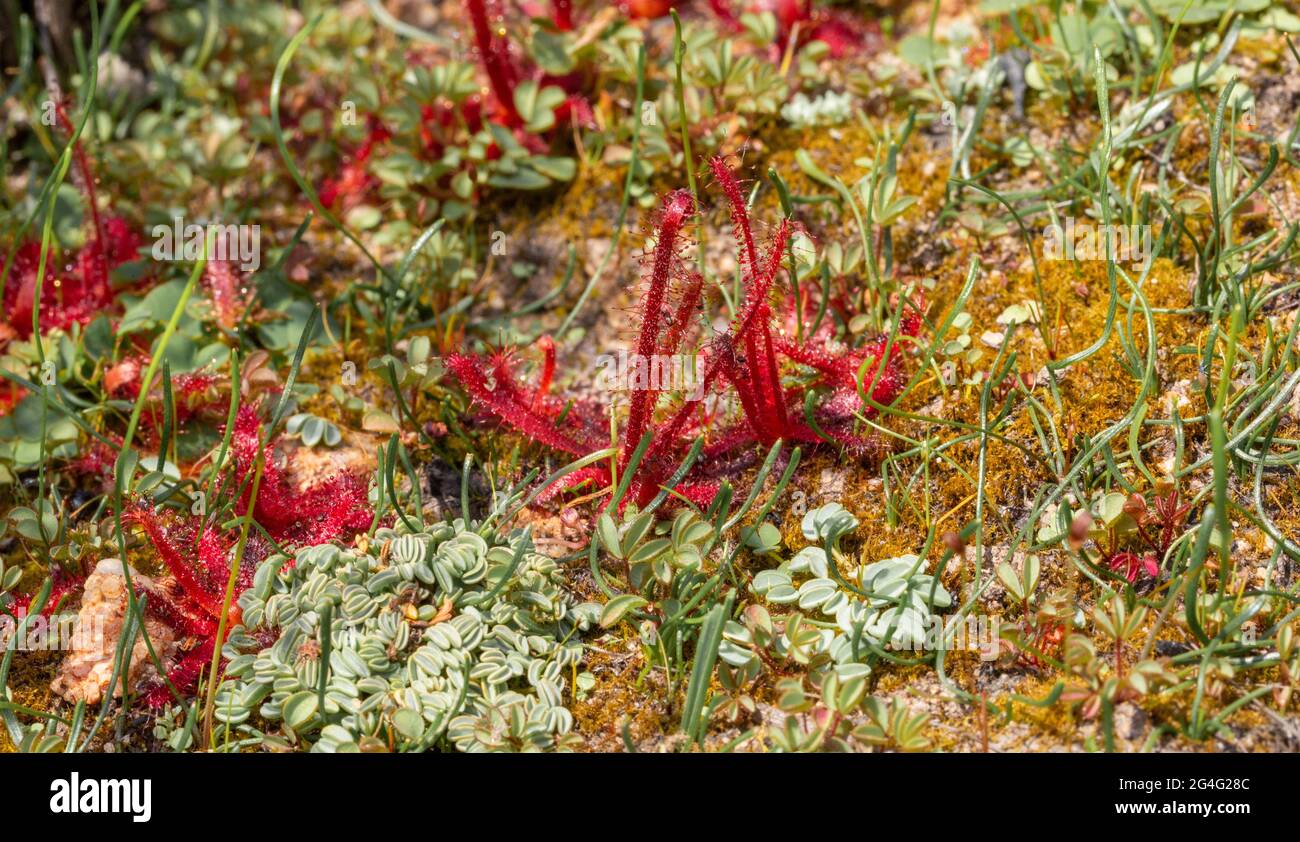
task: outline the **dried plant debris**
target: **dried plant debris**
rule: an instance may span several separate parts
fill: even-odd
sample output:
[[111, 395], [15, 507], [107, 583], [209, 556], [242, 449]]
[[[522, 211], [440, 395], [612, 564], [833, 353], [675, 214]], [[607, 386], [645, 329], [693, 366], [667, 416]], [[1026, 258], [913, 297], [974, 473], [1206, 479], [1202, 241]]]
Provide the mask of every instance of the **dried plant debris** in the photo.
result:
[[58, 31], [24, 17], [1, 48], [8, 118], [0, 132], [10, 171], [0, 204], [0, 645], [0, 751], [1294, 751], [1300, 674], [1300, 449], [1300, 20], [1285, 3], [1045, 3], [597, 2], [511, 0], [346, 4], [306, 16], [288, 5], [235, 0], [198, 9], [110, 4]]

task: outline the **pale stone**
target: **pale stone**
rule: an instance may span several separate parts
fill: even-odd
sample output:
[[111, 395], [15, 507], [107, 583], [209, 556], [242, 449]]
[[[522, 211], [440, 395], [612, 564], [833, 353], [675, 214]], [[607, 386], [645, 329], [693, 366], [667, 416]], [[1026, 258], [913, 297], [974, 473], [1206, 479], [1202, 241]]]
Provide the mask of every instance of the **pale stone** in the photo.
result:
[[[70, 702], [84, 701], [88, 704], [98, 703], [103, 697], [112, 676], [115, 655], [127, 612], [127, 589], [121, 561], [111, 558], [101, 560], [86, 581], [77, 623], [78, 633], [74, 639], [75, 646], [67, 655], [51, 685], [52, 690]], [[138, 634], [131, 653], [129, 683], [134, 689], [144, 680], [157, 675], [143, 637]], [[176, 644], [173, 631], [157, 620], [146, 619], [145, 626], [155, 651], [164, 664], [175, 654]], [[139, 589], [154, 590], [153, 580], [132, 570], [132, 581]], [[120, 678], [112, 693], [121, 696], [122, 686]]]

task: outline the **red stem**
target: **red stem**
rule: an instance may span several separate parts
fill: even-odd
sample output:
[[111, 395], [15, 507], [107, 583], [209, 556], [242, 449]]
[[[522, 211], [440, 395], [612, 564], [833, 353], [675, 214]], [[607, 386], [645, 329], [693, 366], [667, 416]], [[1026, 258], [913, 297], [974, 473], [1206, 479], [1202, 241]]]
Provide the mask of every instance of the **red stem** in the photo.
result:
[[[81, 143], [78, 139], [74, 144], [73, 149], [74, 159], [82, 176], [83, 183], [86, 194], [99, 248], [102, 256], [105, 237], [98, 210], [93, 174]], [[57, 116], [65, 131], [72, 137], [75, 130], [62, 104], [56, 107]]]
[[551, 336], [545, 335], [538, 340], [537, 344], [542, 349], [544, 357], [543, 368], [534, 399], [534, 411], [542, 412], [545, 397], [548, 395], [553, 378], [556, 361], [556, 352], [554, 340]]
[[508, 119], [511, 127], [521, 124], [522, 120], [513, 102], [513, 92], [517, 82], [515, 70], [509, 61], [508, 45], [494, 34], [490, 25], [484, 0], [466, 0], [466, 8], [472, 24], [476, 44], [496, 100]]
[[697, 307], [701, 297], [703, 278], [698, 272], [691, 272], [688, 277], [686, 287], [660, 347], [660, 354], [670, 355], [677, 352], [693, 313]]
[[788, 431], [788, 420], [769, 326], [766, 319], [762, 323], [763, 333], [766, 370], [765, 385], [766, 395], [771, 401], [770, 407], [778, 426], [778, 437], [785, 437]]
[[790, 233], [790, 223], [788, 219], [783, 219], [771, 244], [766, 262], [758, 270], [752, 284], [747, 285], [746, 306], [742, 314], [733, 327], [735, 335], [742, 336], [749, 332], [756, 318], [765, 312], [768, 293], [775, 278], [781, 267], [781, 262]]
[[572, 31], [574, 27], [572, 16], [572, 0], [553, 0], [552, 6], [553, 10], [553, 21], [559, 31]]
[[710, 166], [729, 203], [733, 228], [733, 234], [742, 250], [742, 278], [748, 290], [758, 266], [758, 256], [745, 203], [738, 183], [729, 167], [721, 156], [715, 156], [710, 161]]
[[[714, 156], [709, 163], [712, 171], [730, 206], [733, 233], [741, 252], [741, 269], [742, 281], [747, 293], [747, 302], [752, 303], [757, 300], [759, 261], [748, 213], [740, 187], [730, 168], [721, 156]], [[740, 334], [744, 345], [746, 366], [754, 378], [753, 391], [757, 408], [764, 413], [776, 413], [775, 406], [778, 402], [778, 396], [773, 390], [773, 381], [762, 375], [767, 374], [760, 362], [758, 338], [753, 331], [741, 330]], [[759, 424], [765, 428], [767, 419], [762, 417]]]
[[[694, 202], [689, 191], [678, 190], [665, 197], [659, 222], [649, 287], [642, 310], [643, 319], [634, 355], [635, 364], [649, 366], [658, 345], [659, 326], [662, 320], [661, 313], [665, 303], [670, 273], [677, 256], [677, 243], [686, 219], [695, 212]], [[626, 465], [648, 427], [658, 392], [647, 384], [645, 389], [633, 389], [629, 413], [628, 428], [619, 464], [620, 470]]]
[[760, 410], [756, 397], [745, 371], [735, 364], [734, 356], [725, 352], [719, 356], [724, 375], [733, 386], [741, 403], [744, 416], [758, 440], [767, 440], [764, 414]]

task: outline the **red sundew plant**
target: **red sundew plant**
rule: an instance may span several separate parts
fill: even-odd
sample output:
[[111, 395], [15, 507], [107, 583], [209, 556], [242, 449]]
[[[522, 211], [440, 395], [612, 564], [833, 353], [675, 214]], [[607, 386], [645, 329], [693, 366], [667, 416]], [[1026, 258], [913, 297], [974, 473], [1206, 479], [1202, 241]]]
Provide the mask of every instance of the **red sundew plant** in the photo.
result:
[[[872, 40], [879, 37], [879, 28], [873, 23], [868, 27], [844, 10], [816, 8], [812, 0], [762, 0], [747, 5], [746, 11], [771, 11], [777, 19], [778, 28], [776, 47], [782, 51], [796, 33], [797, 26], [798, 47], [813, 40], [825, 42], [832, 58], [839, 58], [856, 53], [866, 48]], [[709, 4], [712, 11], [722, 22], [735, 31], [741, 31], [740, 15], [736, 13], [731, 0], [710, 0]]]
[[[159, 514], [144, 504], [127, 511], [123, 519], [141, 527], [169, 573], [147, 602], [149, 614], [191, 640], [189, 648], [168, 672], [168, 680], [183, 694], [192, 694], [202, 669], [211, 662], [232, 560], [236, 557], [237, 535], [220, 530], [214, 522]], [[273, 456], [277, 440], [265, 445], [262, 480], [253, 507], [253, 518], [276, 543], [315, 544], [348, 539], [369, 527], [372, 517], [365, 485], [356, 477], [341, 473], [300, 491], [294, 488]], [[261, 443], [260, 423], [253, 408], [245, 406], [238, 411], [230, 442], [234, 464], [230, 479], [243, 490], [236, 508], [240, 514], [247, 512], [252, 490], [251, 476]], [[274, 546], [255, 530], [249, 534], [235, 579], [235, 598], [249, 586], [258, 564], [270, 554]], [[145, 699], [155, 707], [166, 703], [171, 693], [160, 679], [145, 689]], [[232, 602], [226, 628], [233, 627], [240, 619], [237, 606]]]
[[[118, 451], [101, 441], [93, 439], [69, 465], [69, 470], [77, 476], [90, 478], [98, 484], [100, 493], [107, 494], [114, 488], [112, 479]], [[109, 436], [115, 445], [120, 443], [120, 438]]]
[[[62, 609], [67, 601], [74, 599], [84, 583], [84, 577], [67, 573], [56, 569], [52, 577], [52, 587], [41, 615], [48, 618]], [[28, 611], [35, 596], [34, 593], [12, 595], [12, 601], [8, 606], [0, 605], [0, 613], [6, 612], [15, 617]]]
[[[198, 416], [224, 410], [229, 404], [229, 398], [221, 393], [222, 377], [212, 372], [188, 372], [172, 376], [171, 385], [174, 412], [172, 421], [179, 426]], [[131, 354], [105, 370], [102, 385], [107, 397], [135, 401], [143, 388], [141, 379], [151, 360], [147, 354]], [[139, 430], [141, 442], [147, 446], [157, 446], [165, 418], [162, 407], [163, 391], [161, 385], [154, 385], [142, 414]], [[95, 449], [101, 443], [96, 443], [81, 461], [73, 464], [82, 466], [84, 474], [111, 474], [114, 456], [109, 456], [101, 465]]]
[[572, 0], [552, 0], [552, 19], [559, 31], [572, 31], [574, 27], [572, 12]]
[[[318, 544], [350, 537], [369, 528], [373, 515], [369, 505], [366, 484], [348, 473], [339, 473], [301, 490], [294, 487], [274, 456], [278, 439], [265, 444], [263, 472], [256, 499], [253, 503], [253, 519], [278, 542]], [[246, 513], [253, 485], [247, 481], [253, 471], [261, 441], [259, 420], [253, 407], [244, 406], [238, 411], [231, 441], [236, 480], [243, 488], [238, 509]]]
[[[421, 104], [419, 128], [420, 155], [440, 159], [450, 144], [448, 131], [460, 125], [473, 134], [484, 128], [485, 121], [506, 127], [528, 153], [544, 154], [559, 127], [576, 122], [589, 125], [593, 120], [590, 105], [579, 92], [583, 74], [575, 72], [558, 78], [520, 60], [499, 22], [502, 18], [489, 0], [465, 0], [464, 9], [469, 21], [474, 48], [488, 83], [485, 95], [474, 94], [458, 104], [443, 102]], [[381, 182], [369, 170], [369, 163], [378, 148], [395, 136], [374, 114], [367, 118], [368, 132], [363, 142], [345, 157], [338, 175], [322, 181], [318, 193], [322, 206], [347, 211], [368, 201]], [[554, 108], [555, 127], [540, 133], [529, 131], [515, 101], [515, 92], [521, 81], [534, 79], [539, 87], [556, 86], [566, 93], [565, 99]], [[551, 5], [551, 19], [559, 31], [573, 30], [572, 3], [558, 0]], [[484, 153], [487, 160], [498, 160], [503, 153], [495, 140], [489, 142]], [[451, 173], [443, 175], [442, 182], [450, 185]], [[535, 3], [524, 7], [536, 13]], [[473, 167], [470, 162], [462, 162], [462, 167]]]
[[323, 206], [347, 211], [365, 202], [367, 198], [380, 184], [379, 179], [368, 171], [368, 164], [376, 147], [391, 138], [391, 132], [372, 114], [367, 120], [368, 133], [362, 144], [344, 158], [337, 177], [327, 178], [322, 182], [318, 198]]
[[[249, 302], [251, 293], [248, 280], [241, 268], [238, 260], [209, 258], [203, 272], [203, 283], [209, 294], [217, 323], [226, 330], [232, 330], [237, 326]], [[229, 255], [235, 253], [234, 249], [226, 248], [223, 244], [226, 236], [224, 231], [218, 241], [216, 253]]]
[[[823, 430], [851, 449], [861, 449], [867, 446], [866, 440], [853, 438], [848, 432], [856, 413], [871, 419], [878, 415], [876, 407], [863, 402], [858, 386], [860, 372], [863, 389], [871, 387], [870, 400], [882, 405], [890, 405], [905, 387], [907, 378], [903, 370], [903, 354], [897, 337], [892, 344], [887, 335], [877, 336], [858, 348], [847, 349], [835, 342], [830, 325], [823, 325], [802, 344], [781, 336], [777, 347], [787, 358], [816, 371], [819, 383], [829, 388], [831, 397], [821, 405], [822, 418], [831, 426]], [[906, 310], [899, 322], [898, 337], [909, 339], [918, 337], [922, 324], [923, 302], [904, 299]]]
[[472, 397], [494, 414], [529, 437], [553, 449], [579, 456], [601, 449], [597, 423], [580, 406], [565, 414], [563, 421], [557, 420], [562, 408], [557, 400], [548, 394], [549, 386], [545, 373], [537, 385], [531, 388], [519, 384], [513, 375], [514, 355], [510, 350], [497, 350], [483, 358], [460, 354], [446, 356], [446, 364]]
[[514, 91], [519, 81], [519, 72], [510, 54], [510, 45], [503, 32], [494, 31], [489, 18], [486, 0], [466, 0], [465, 8], [471, 24], [476, 48], [489, 82], [494, 99], [495, 115], [501, 123], [513, 129], [522, 125], [522, 119], [514, 103]]
[[[706, 464], [694, 467], [675, 491], [694, 503], [707, 504], [719, 488], [706, 463], [756, 444], [770, 447], [779, 440], [813, 443], [831, 440], [859, 452], [866, 442], [853, 433], [854, 411], [875, 412], [857, 404], [856, 377], [877, 381], [871, 397], [884, 405], [894, 401], [903, 385], [900, 348], [883, 337], [864, 347], [838, 354], [809, 342], [801, 344], [774, 335], [771, 297], [794, 223], [782, 219], [764, 255], [758, 250], [740, 186], [722, 157], [710, 161], [715, 180], [729, 203], [745, 296], [727, 331], [704, 345], [701, 385], [659, 422], [654, 419], [662, 392], [655, 384], [633, 389], [615, 467], [621, 475], [648, 431], [651, 441], [632, 479], [628, 498], [643, 506], [657, 494], [694, 439], [705, 433], [699, 411], [705, 398], [727, 385], [742, 407], [742, 422], [723, 429], [705, 450]], [[599, 416], [587, 407], [573, 407], [559, 420], [560, 402], [548, 394], [554, 366], [553, 345], [547, 342], [548, 359], [538, 386], [531, 389], [515, 381], [509, 351], [498, 351], [484, 358], [461, 354], [448, 355], [446, 364], [475, 402], [537, 442], [581, 458], [603, 448]], [[680, 354], [702, 299], [703, 278], [680, 258], [686, 227], [697, 211], [690, 192], [679, 190], [666, 196], [654, 224], [655, 244], [649, 264], [633, 361], [646, 368], [654, 356]], [[832, 388], [832, 399], [818, 411], [817, 430], [801, 420], [802, 392], [782, 385], [778, 355], [816, 369]], [[547, 498], [591, 481], [609, 489], [616, 474], [606, 465], [594, 465], [572, 473], [546, 493]], [[920, 310], [915, 305], [902, 326], [902, 333], [913, 337], [920, 329]]]
[[[224, 402], [216, 393], [216, 388], [222, 377], [210, 372], [188, 372], [172, 376], [171, 384], [177, 420], [185, 421], [202, 409]], [[152, 360], [148, 355], [130, 355], [106, 370], [102, 385], [111, 398], [137, 399], [142, 388], [141, 377]]]
[[[553, 110], [557, 126], [573, 122], [590, 123], [592, 119], [590, 104], [577, 92], [583, 74], [576, 72], [557, 77], [536, 67], [520, 62], [503, 29], [494, 29], [489, 11], [490, 0], [465, 0], [465, 8], [472, 27], [476, 50], [488, 78], [492, 98], [490, 118], [514, 131], [516, 138], [526, 147], [535, 152], [542, 151], [546, 145], [542, 137], [523, 128], [524, 120], [515, 102], [515, 90], [524, 79], [535, 79], [540, 87], [555, 85], [565, 92], [566, 98]], [[573, 30], [572, 4], [566, 0], [556, 0], [552, 5], [552, 19], [559, 31]], [[478, 113], [466, 114], [467, 121], [474, 127], [479, 123]], [[466, 103], [477, 109], [478, 102], [471, 100]]]
[[[54, 328], [68, 329], [72, 324], [86, 324], [115, 301], [110, 282], [110, 271], [136, 257], [142, 242], [138, 234], [123, 220], [114, 216], [100, 217], [95, 187], [96, 179], [81, 143], [76, 141], [73, 154], [91, 222], [90, 238], [73, 259], [57, 254], [52, 247], [47, 254], [40, 305], [39, 327], [42, 332]], [[10, 278], [5, 281], [3, 300], [9, 327], [18, 338], [29, 338], [32, 332], [40, 263], [40, 241], [29, 241], [18, 248], [13, 257]], [[73, 128], [64, 108], [60, 104], [55, 110], [60, 124], [71, 136]]]
[[[178, 518], [160, 515], [142, 505], [125, 512], [124, 520], [141, 526], [169, 574], [148, 596], [146, 604], [148, 614], [187, 638], [188, 648], [169, 669], [167, 678], [183, 696], [194, 693], [202, 668], [209, 664], [213, 654], [231, 563], [235, 556], [235, 539], [207, 523], [199, 525]], [[250, 532], [236, 577], [235, 597], [251, 584], [256, 566], [270, 554], [270, 544]], [[170, 700], [170, 692], [163, 681], [156, 679], [143, 688], [145, 701], [153, 707], [160, 707]], [[232, 602], [227, 619], [227, 629], [240, 621], [238, 605]]]
[[[781, 223], [767, 257], [760, 261], [740, 187], [723, 159], [714, 157], [710, 166], [730, 205], [733, 231], [741, 254], [741, 269], [746, 281], [745, 309], [730, 331], [743, 342], [744, 359], [735, 356], [736, 343], [723, 341], [717, 348], [718, 369], [734, 388], [755, 441], [768, 446], [781, 439], [814, 443], [828, 437], [854, 452], [865, 452], [869, 443], [852, 432], [855, 410], [870, 418], [875, 415], [874, 407], [863, 405], [857, 392], [858, 377], [868, 386], [875, 383], [871, 398], [884, 406], [896, 400], [905, 383], [900, 345], [881, 336], [859, 349], [837, 350], [829, 339], [829, 329], [801, 343], [773, 333], [772, 310], [768, 299], [790, 235], [788, 220]], [[790, 360], [814, 368], [832, 391], [832, 398], [820, 406], [815, 430], [799, 419], [801, 390], [787, 390], [780, 381], [777, 351]], [[917, 335], [921, 325], [921, 307], [909, 301], [898, 333], [909, 338]], [[706, 389], [711, 379], [706, 370]]]
[[[602, 449], [597, 419], [583, 407], [572, 407], [561, 422], [556, 417], [559, 402], [547, 394], [554, 365], [552, 341], [543, 346], [550, 351], [537, 388], [529, 389], [518, 384], [512, 375], [510, 351], [497, 351], [484, 359], [460, 354], [449, 355], [447, 366], [476, 401], [526, 435], [550, 447], [580, 457]], [[678, 253], [685, 225], [695, 212], [695, 203], [687, 191], [676, 191], [664, 199], [656, 226], [657, 240], [653, 255], [640, 332], [635, 344], [638, 360], [648, 360], [653, 354], [676, 354], [701, 295], [702, 284], [693, 273], [684, 273]], [[625, 469], [650, 423], [658, 392], [650, 388], [633, 391], [628, 421], [617, 458], [617, 471]], [[642, 506], [652, 498], [672, 467], [665, 457], [680, 450], [676, 445], [656, 448], [653, 444], [638, 467], [628, 496]], [[611, 485], [614, 474], [609, 467], [599, 465], [576, 471], [548, 492], [548, 497], [593, 481], [604, 487]], [[716, 493], [716, 483], [687, 481], [677, 486], [677, 492], [696, 502], [705, 502]], [[659, 315], [667, 310], [672, 280], [687, 274], [672, 316], [665, 322]]]

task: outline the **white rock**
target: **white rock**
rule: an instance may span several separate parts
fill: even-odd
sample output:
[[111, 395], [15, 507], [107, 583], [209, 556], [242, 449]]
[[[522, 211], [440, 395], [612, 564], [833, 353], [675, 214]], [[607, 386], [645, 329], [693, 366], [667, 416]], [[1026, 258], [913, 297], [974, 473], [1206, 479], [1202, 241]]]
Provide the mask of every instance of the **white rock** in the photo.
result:
[[[94, 705], [102, 699], [112, 675], [114, 658], [126, 616], [127, 604], [127, 589], [121, 560], [110, 558], [100, 561], [85, 583], [73, 648], [67, 655], [51, 685], [52, 690], [70, 702], [83, 701]], [[176, 644], [172, 629], [160, 622], [146, 617], [145, 626], [155, 651], [165, 664], [175, 654]], [[156, 675], [145, 641], [138, 634], [131, 653], [129, 683], [133, 688], [143, 680]], [[139, 589], [154, 590], [156, 586], [151, 579], [132, 570], [132, 583]], [[121, 696], [122, 684], [119, 678], [112, 695]]]

